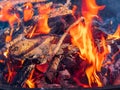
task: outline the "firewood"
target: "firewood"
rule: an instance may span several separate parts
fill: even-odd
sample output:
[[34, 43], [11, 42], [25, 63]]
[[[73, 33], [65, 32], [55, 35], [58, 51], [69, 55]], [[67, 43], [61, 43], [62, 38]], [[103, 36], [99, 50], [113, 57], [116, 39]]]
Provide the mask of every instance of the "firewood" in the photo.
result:
[[[84, 23], [84, 18], [82, 17], [78, 18], [78, 20], [76, 20], [77, 18], [73, 16], [73, 11], [69, 8], [71, 8], [71, 0], [66, 0], [66, 4], [56, 3], [58, 4], [52, 3], [55, 1], [53, 0], [23, 0], [25, 1], [17, 0], [4, 0], [0, 1], [0, 8], [4, 8], [5, 3], [9, 3], [9, 1], [13, 6], [13, 8], [17, 8], [18, 11], [23, 12], [23, 4], [29, 1], [33, 4], [33, 8], [35, 12], [33, 18], [28, 21], [25, 22], [22, 18], [21, 16], [21, 25], [19, 30], [15, 30], [18, 28], [14, 26], [14, 32], [12, 41], [8, 42], [5, 42], [5, 37], [10, 34], [11, 28], [8, 27], [7, 30], [0, 32], [0, 36], [2, 36], [0, 42], [1, 42], [0, 47], [1, 45], [0, 55], [2, 59], [0, 59], [4, 61], [5, 70], [1, 70], [2, 74], [0, 74], [0, 79], [2, 78], [6, 81], [10, 74], [12, 75], [8, 69], [9, 67], [6, 66], [6, 62], [11, 64], [10, 68], [11, 67], [15, 68], [11, 71], [17, 73], [14, 78], [14, 74], [11, 82], [7, 83], [7, 84], [12, 86], [13, 87], [21, 87], [25, 88], [29, 86], [25, 83], [27, 79], [29, 79], [30, 74], [34, 69], [35, 71], [33, 74], [33, 84], [34, 82], [36, 88], [57, 88], [66, 87], [68, 88], [75, 87], [80, 84], [81, 87], [82, 83], [86, 85], [87, 87], [88, 80], [85, 73], [85, 70], [88, 64], [84, 59], [80, 57], [79, 48], [76, 47], [71, 44], [69, 32], [73, 27], [82, 22]], [[101, 34], [106, 40], [106, 47], [108, 44], [111, 48], [111, 51], [109, 55], [105, 60], [107, 60], [102, 64], [103, 72], [97, 72], [97, 73], [101, 80], [103, 85], [105, 85], [105, 86], [109, 84], [118, 85], [120, 84], [120, 80], [119, 79], [120, 75], [117, 76], [117, 75], [119, 71], [119, 64], [118, 60], [120, 52], [120, 48], [118, 45], [120, 41], [114, 38], [112, 38], [108, 40], [107, 37], [109, 32], [106, 31], [110, 30], [108, 28], [104, 28], [103, 22], [95, 21], [93, 20], [92, 26], [93, 32], [92, 31], [93, 38], [98, 51], [102, 52], [104, 50], [101, 46]], [[40, 13], [38, 16], [38, 12], [36, 8], [40, 8], [43, 4], [47, 7], [51, 8], [51, 10], [48, 14], [48, 26], [50, 27], [51, 31], [50, 33], [42, 35], [42, 34], [37, 35], [32, 37], [32, 38], [26, 36], [31, 33], [30, 32], [34, 27], [39, 22], [38, 19], [43, 16]], [[4, 57], [3, 55], [6, 50], [8, 50], [9, 51], [8, 58]], [[5, 83], [1, 82], [0, 81], [0, 85]], [[98, 32], [97, 34], [96, 36], [96, 32]]]
[[83, 21], [83, 18], [80, 18], [70, 26], [62, 36], [56, 46], [53, 52], [52, 53], [52, 54], [49, 59], [50, 62], [52, 59], [56, 54], [59, 50], [61, 45], [62, 45], [63, 42], [65, 38], [69, 33], [69, 30], [70, 32], [71, 28], [74, 28], [72, 27], [76, 25], [80, 22]]
[[[42, 48], [47, 48], [44, 46], [48, 46], [46, 47], [50, 46], [47, 44], [50, 44], [50, 41], [54, 39], [54, 36], [41, 36], [31, 39], [26, 39], [22, 40], [15, 44], [11, 46], [10, 50], [10, 54], [17, 57], [22, 57], [20, 58], [25, 57], [27, 57], [31, 55], [36, 55], [34, 54], [38, 55], [36, 54], [41, 55], [44, 54], [42, 52]], [[44, 50], [45, 52], [45, 49]]]
[[[17, 87], [22, 87], [24, 83], [27, 79], [29, 76], [31, 72], [35, 67], [35, 63], [32, 62], [34, 61], [27, 59], [26, 59], [23, 64], [23, 67], [18, 71], [16, 76], [14, 78], [13, 82], [11, 84], [12, 86]], [[36, 60], [36, 59], [35, 58], [35, 60]]]
[[60, 71], [58, 76], [60, 85], [63, 87], [68, 87], [66, 88], [70, 87], [68, 88], [73, 87], [73, 85], [69, 83], [69, 78], [70, 80], [71, 76], [68, 70], [66, 69], [61, 71]]
[[62, 55], [58, 55], [60, 56], [56, 56], [53, 61], [52, 63], [51, 61], [50, 67], [49, 65], [48, 69], [46, 73], [46, 77], [50, 80], [51, 84], [55, 78], [58, 67], [59, 64], [62, 59]]
[[[54, 3], [50, 2], [45, 4], [47, 8], [48, 7], [52, 7], [53, 6], [54, 7], [50, 12], [49, 15], [48, 13], [49, 18], [54, 18], [55, 17], [67, 15], [72, 14], [72, 10], [68, 8], [70, 7], [70, 2], [66, 2], [63, 6], [63, 3], [60, 7], [59, 4], [55, 5], [57, 6], [55, 8], [54, 5]], [[39, 16], [40, 15], [35, 15], [33, 18], [34, 20], [38, 20]], [[42, 4], [39, 4], [34, 7], [38, 7]], [[59, 7], [57, 7], [58, 5]]]
[[[52, 53], [48, 59], [48, 60], [50, 63], [50, 65], [47, 72], [46, 73], [46, 74], [50, 81], [52, 81], [54, 76], [54, 72], [55, 73], [60, 61], [59, 59], [53, 59], [55, 55], [56, 55], [60, 48], [65, 38], [68, 34], [72, 27], [77, 24], [81, 21], [83, 20], [80, 18], [76, 21], [76, 22], [71, 25], [62, 36], [58, 42], [55, 48]], [[54, 65], [54, 63], [55, 63], [55, 64]]]
[[52, 10], [49, 15], [50, 18], [58, 16], [63, 16], [64, 15], [71, 14], [72, 13], [72, 9], [71, 11], [68, 7], [64, 6], [56, 9], [54, 9]]
[[[0, 50], [0, 54], [2, 54], [7, 49], [18, 41], [21, 41], [21, 39], [24, 39], [25, 34], [22, 34], [17, 37], [17, 38], [15, 38], [15, 40], [13, 40], [11, 42], [5, 44], [5, 46]], [[65, 10], [64, 7], [68, 9], [66, 9], [68, 12], [69, 10], [68, 8], [67, 5], [65, 6], [64, 4], [63, 7], [60, 7], [61, 8], [64, 8], [60, 10]], [[54, 12], [53, 13], [52, 12], [50, 13], [51, 15], [50, 15], [50, 19], [52, 17], [52, 14], [55, 15]], [[50, 5], [51, 6], [52, 4], [51, 3], [47, 3], [46, 5]], [[56, 9], [59, 9], [59, 8], [55, 9], [56, 10], [59, 11], [59, 10]], [[62, 13], [59, 13], [59, 14], [62, 14]], [[59, 16], [59, 15], [56, 15], [56, 16]], [[4, 32], [1, 35], [3, 35]], [[70, 14], [69, 12], [68, 14]], [[65, 15], [64, 13], [63, 15]], [[37, 16], [35, 16], [36, 18]], [[25, 28], [24, 26], [23, 28]], [[22, 35], [22, 38], [21, 38]], [[55, 11], [56, 12], [56, 11]], [[63, 12], [63, 11], [62, 11]], [[70, 12], [71, 12], [71, 11]], [[25, 31], [25, 30], [24, 30]]]

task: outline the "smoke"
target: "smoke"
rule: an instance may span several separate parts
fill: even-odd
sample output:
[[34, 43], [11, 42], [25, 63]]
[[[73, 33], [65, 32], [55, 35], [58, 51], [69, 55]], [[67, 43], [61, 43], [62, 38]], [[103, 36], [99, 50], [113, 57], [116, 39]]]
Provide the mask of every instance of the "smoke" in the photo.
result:
[[100, 15], [105, 19], [106, 18], [114, 18], [112, 17], [116, 18], [117, 22], [120, 23], [120, 0], [97, 0], [97, 3], [100, 5], [106, 5], [106, 8], [104, 10], [100, 11]]

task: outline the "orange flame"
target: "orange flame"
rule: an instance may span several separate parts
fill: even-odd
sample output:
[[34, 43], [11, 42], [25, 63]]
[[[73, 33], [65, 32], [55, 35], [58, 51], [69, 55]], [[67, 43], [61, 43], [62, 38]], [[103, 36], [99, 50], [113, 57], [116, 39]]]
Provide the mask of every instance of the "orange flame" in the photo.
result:
[[33, 15], [34, 15], [33, 6], [30, 2], [28, 2], [24, 4], [24, 8], [25, 7], [23, 11], [24, 15], [23, 19], [25, 20], [23, 21], [28, 21], [32, 19]]
[[83, 1], [82, 4], [82, 14], [85, 18], [85, 22], [84, 23], [82, 22], [78, 22], [80, 23], [76, 25], [70, 30], [70, 34], [72, 38], [72, 41], [73, 45], [77, 46], [79, 48], [80, 52], [80, 57], [84, 60], [86, 60], [89, 65], [87, 67], [85, 71], [88, 79], [89, 85], [91, 88], [92, 84], [97, 84], [98, 87], [102, 86], [102, 85], [101, 81], [96, 72], [100, 72], [102, 63], [105, 58], [105, 57], [108, 53], [108, 49], [106, 45], [106, 43], [104, 37], [102, 37], [101, 45], [102, 47], [102, 51], [99, 51], [96, 44], [95, 43], [92, 33], [91, 22], [92, 24], [92, 19], [96, 16], [97, 16], [98, 11], [104, 8], [104, 6], [97, 6], [97, 3], [96, 5], [95, 0], [87, 1], [89, 0], [81, 0]]
[[96, 4], [96, 0], [92, 0], [90, 1], [86, 0], [82, 0], [82, 14], [86, 19], [90, 19], [90, 23], [92, 18], [93, 20], [93, 17], [97, 16], [97, 15], [100, 9], [101, 10], [105, 8], [105, 6], [99, 6]]
[[26, 83], [29, 87], [30, 88], [35, 88], [35, 85], [33, 83], [33, 79], [28, 79], [27, 81], [26, 79]]
[[108, 35], [108, 39], [119, 39], [120, 37], [120, 25], [118, 25], [118, 27], [116, 31], [113, 35]]
[[34, 70], [32, 70], [30, 75], [28, 79], [27, 79], [25, 83], [27, 84], [29, 88], [35, 88], [35, 86], [33, 76]]
[[[9, 11], [13, 9], [12, 3], [11, 5], [10, 2], [6, 2], [6, 3], [4, 7], [1, 7], [0, 14], [0, 21], [4, 22], [8, 22], [11, 28], [13, 29], [14, 24], [16, 21], [19, 25], [20, 20], [19, 19], [19, 14], [15, 12], [13, 13]], [[7, 42], [11, 41], [12, 37], [13, 30], [11, 30], [10, 34], [11, 35], [6, 37], [6, 42]]]
[[12, 40], [12, 36], [8, 35], [7, 35], [5, 39], [5, 42], [10, 42]]
[[7, 2], [5, 6], [1, 8], [0, 13], [0, 21], [4, 21], [2, 22], [8, 21], [11, 27], [13, 27], [13, 24], [17, 21], [18, 23], [19, 19], [19, 14], [15, 12], [16, 13], [10, 13], [10, 11], [13, 7], [10, 3], [9, 1], [8, 4]]
[[7, 63], [8, 71], [8, 75], [7, 82], [9, 82], [10, 83], [13, 79], [14, 75], [14, 71], [13, 73], [12, 70], [10, 63]]
[[50, 29], [48, 25], [48, 13], [50, 13], [50, 9], [51, 11], [50, 7], [48, 7], [45, 5], [40, 5], [39, 9], [38, 7], [39, 12], [39, 16], [37, 24], [35, 25], [33, 29], [27, 36], [30, 38], [37, 35], [44, 34], [48, 34], [50, 31]]

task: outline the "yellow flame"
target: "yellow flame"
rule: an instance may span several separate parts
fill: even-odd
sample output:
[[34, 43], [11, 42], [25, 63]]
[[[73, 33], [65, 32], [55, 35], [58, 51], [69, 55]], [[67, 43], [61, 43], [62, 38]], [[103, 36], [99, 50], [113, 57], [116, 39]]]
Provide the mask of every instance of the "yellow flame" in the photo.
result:
[[106, 45], [105, 38], [101, 36], [101, 45], [103, 49], [101, 52], [98, 49], [92, 34], [92, 29], [91, 25], [93, 18], [97, 16], [98, 11], [104, 8], [104, 6], [97, 6], [96, 2], [94, 1], [96, 0], [87, 1], [89, 0], [81, 0], [83, 1], [82, 4], [82, 14], [84, 18], [85, 16], [85, 22], [78, 22], [80, 23], [74, 26], [73, 27], [70, 31], [70, 35], [72, 36], [72, 41], [73, 45], [77, 46], [79, 48], [80, 52], [80, 57], [88, 63], [88, 65], [85, 71], [88, 79], [89, 85], [91, 88], [92, 86], [92, 84], [97, 84], [97, 86], [101, 87], [102, 85], [102, 83], [98, 75], [97, 76], [97, 72], [100, 72], [102, 64], [103, 61], [108, 53], [108, 49]]
[[32, 79], [33, 77], [34, 70], [32, 70], [30, 75], [28, 79], [27, 79], [25, 83], [27, 84], [29, 88], [35, 88], [35, 86], [34, 79]]
[[27, 84], [29, 88], [35, 88], [35, 85], [33, 83], [33, 79], [28, 79], [27, 81], [26, 79], [26, 84]]
[[8, 49], [2, 54], [7, 58], [8, 58], [9, 53], [9, 49]]
[[113, 35], [108, 35], [108, 39], [119, 39], [120, 37], [120, 25], [119, 25], [116, 31]]

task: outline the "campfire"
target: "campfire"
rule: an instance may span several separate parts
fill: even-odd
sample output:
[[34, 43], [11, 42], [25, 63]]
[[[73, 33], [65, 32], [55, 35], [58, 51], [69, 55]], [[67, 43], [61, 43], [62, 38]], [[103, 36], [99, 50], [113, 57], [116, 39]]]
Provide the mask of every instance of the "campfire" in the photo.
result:
[[113, 28], [114, 20], [109, 18], [106, 20], [98, 13], [107, 7], [104, 5], [98, 5], [96, 0], [90, 0], [90, 2], [87, 0], [79, 0], [74, 2], [71, 0], [61, 0], [61, 2], [53, 0], [8, 0], [1, 0], [0, 3], [0, 73], [0, 86], [20, 88], [62, 88], [60, 87], [67, 88], [79, 88], [77, 87], [85, 88], [102, 87], [111, 86], [115, 86], [120, 85], [120, 56], [119, 58], [120, 52], [120, 26], [118, 23], [117, 28]]

